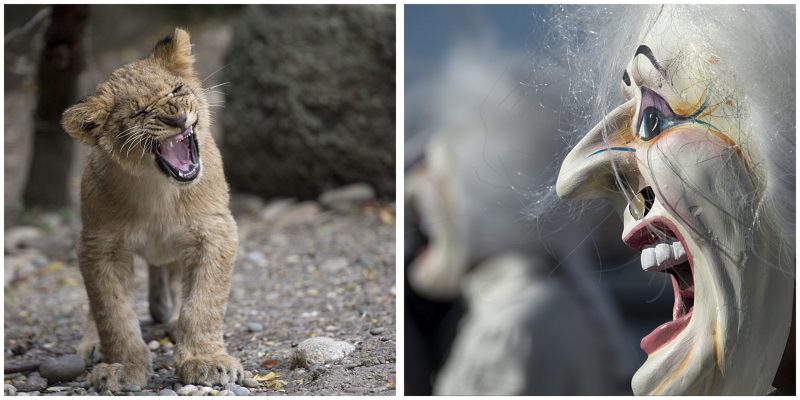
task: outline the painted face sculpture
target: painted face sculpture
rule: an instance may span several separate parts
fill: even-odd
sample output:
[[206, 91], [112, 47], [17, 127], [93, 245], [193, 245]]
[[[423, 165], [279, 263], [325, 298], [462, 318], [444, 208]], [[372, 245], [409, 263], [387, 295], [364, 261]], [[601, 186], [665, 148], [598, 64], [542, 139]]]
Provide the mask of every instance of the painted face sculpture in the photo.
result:
[[794, 281], [794, 250], [788, 261], [774, 236], [776, 217], [762, 204], [768, 173], [755, 136], [764, 134], [752, 114], [753, 106], [727, 61], [699, 38], [686, 33], [665, 11], [640, 35], [640, 43], [622, 74], [621, 86], [626, 101], [603, 118], [567, 155], [558, 177], [557, 192], [564, 199], [608, 198], [624, 216], [623, 242], [641, 253], [642, 270], [671, 274], [674, 297], [673, 317], [641, 340], [641, 347], [649, 356], [632, 380], [634, 394], [670, 395], [681, 394], [767, 394], [783, 353], [791, 321]]

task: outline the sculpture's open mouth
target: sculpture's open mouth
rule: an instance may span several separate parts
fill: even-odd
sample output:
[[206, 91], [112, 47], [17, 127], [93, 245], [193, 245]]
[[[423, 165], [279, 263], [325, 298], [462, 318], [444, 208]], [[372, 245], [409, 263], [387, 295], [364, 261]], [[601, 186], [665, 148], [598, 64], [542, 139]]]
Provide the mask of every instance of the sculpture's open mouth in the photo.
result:
[[158, 165], [162, 170], [166, 174], [181, 182], [186, 182], [194, 180], [199, 174], [200, 169], [199, 156], [199, 148], [193, 125], [187, 128], [182, 132], [173, 136], [162, 139], [156, 142], [153, 151]]
[[654, 217], [643, 221], [624, 237], [623, 241], [629, 246], [641, 252], [641, 262], [643, 270], [651, 272], [664, 272], [671, 275], [674, 295], [673, 320], [661, 325], [641, 340], [640, 346], [649, 355], [665, 345], [679, 335], [688, 324], [692, 316], [694, 304], [694, 268], [691, 256], [687, 250], [686, 243], [673, 223], [665, 218], [661, 217]]

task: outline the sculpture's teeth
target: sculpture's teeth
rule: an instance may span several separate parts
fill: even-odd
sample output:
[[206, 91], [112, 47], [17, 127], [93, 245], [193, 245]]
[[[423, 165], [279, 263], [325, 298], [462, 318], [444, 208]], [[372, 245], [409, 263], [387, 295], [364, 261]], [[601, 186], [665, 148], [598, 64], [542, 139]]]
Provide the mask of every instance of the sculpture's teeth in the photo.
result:
[[655, 246], [655, 251], [657, 263], [659, 266], [663, 266], [668, 260], [672, 258], [672, 249], [670, 245], [666, 243], [660, 243]]
[[686, 252], [681, 242], [677, 241], [672, 243], [672, 250], [673, 258], [681, 263], [686, 262], [687, 258]]
[[678, 241], [670, 243], [663, 242], [651, 244], [643, 249], [641, 255], [641, 261], [642, 269], [646, 271], [657, 272], [662, 271], [683, 263], [688, 259], [683, 245]]
[[651, 247], [647, 247], [642, 250], [641, 257], [641, 263], [643, 270], [649, 271], [654, 270], [657, 266], [657, 261], [656, 252], [655, 248]]

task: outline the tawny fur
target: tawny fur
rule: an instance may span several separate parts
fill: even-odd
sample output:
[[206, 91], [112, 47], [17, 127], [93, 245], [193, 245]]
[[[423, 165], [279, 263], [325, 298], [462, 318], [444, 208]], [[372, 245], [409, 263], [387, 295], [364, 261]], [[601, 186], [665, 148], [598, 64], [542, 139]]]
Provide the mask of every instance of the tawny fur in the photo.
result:
[[[229, 293], [238, 239], [235, 222], [229, 210], [229, 196], [219, 152], [209, 131], [209, 106], [199, 80], [194, 71], [189, 34], [177, 28], [173, 35], [159, 42], [149, 57], [133, 62], [114, 71], [109, 80], [99, 85], [95, 93], [64, 112], [62, 123], [67, 133], [91, 147], [81, 186], [81, 216], [83, 225], [78, 250], [80, 268], [87, 290], [93, 320], [79, 348], [79, 353], [90, 362], [101, 356], [103, 363], [95, 365], [88, 379], [96, 388], [116, 390], [127, 383], [146, 386], [151, 369], [151, 355], [142, 338], [138, 320], [133, 308], [132, 289], [134, 285], [133, 258], [136, 253], [151, 265], [168, 269], [167, 279], [150, 279], [158, 288], [151, 288], [151, 301], [166, 301], [173, 306], [153, 313], [157, 320], [172, 316], [172, 330], [176, 343], [174, 355], [178, 377], [184, 383], [221, 384], [241, 380], [242, 366], [238, 360], [228, 355], [223, 342], [222, 325]], [[196, 120], [195, 134], [198, 138], [201, 172], [195, 180], [187, 183], [174, 180], [158, 168], [145, 138], [159, 140], [180, 133], [182, 129], [162, 122], [178, 118], [184, 112], [188, 117], [187, 126]], [[161, 273], [157, 267], [151, 267], [151, 274]], [[181, 293], [169, 293], [179, 288]]]

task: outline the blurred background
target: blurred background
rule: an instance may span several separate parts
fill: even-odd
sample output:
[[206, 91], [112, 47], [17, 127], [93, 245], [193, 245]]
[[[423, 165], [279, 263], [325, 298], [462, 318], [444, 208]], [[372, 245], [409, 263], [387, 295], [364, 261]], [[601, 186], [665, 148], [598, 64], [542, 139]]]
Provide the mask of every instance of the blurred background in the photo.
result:
[[[88, 307], [75, 256], [75, 239], [81, 227], [77, 204], [80, 178], [88, 148], [73, 141], [59, 126], [62, 111], [90, 93], [116, 68], [149, 54], [156, 42], [180, 26], [191, 34], [196, 70], [213, 104], [212, 133], [221, 149], [232, 194], [231, 207], [239, 228], [240, 245], [225, 329], [227, 347], [253, 375], [276, 373], [249, 390], [255, 394], [390, 394], [394, 392], [395, 332], [395, 202], [395, 6], [129, 5], [5, 5], [4, 123], [5, 167], [4, 213], [5, 217], [5, 382], [21, 393], [87, 394], [82, 373], [66, 379], [46, 375], [39, 365], [73, 352], [86, 324]], [[147, 394], [176, 384], [171, 360], [172, 344], [164, 329], [148, 320], [143, 262], [137, 258], [137, 309], [145, 337], [155, 351], [155, 378], [142, 391]], [[293, 368], [293, 349], [307, 338], [326, 336], [355, 345], [355, 351], [338, 363]]]
[[639, 347], [640, 339], [671, 317], [673, 299], [667, 278], [641, 272], [638, 254], [622, 245], [620, 216], [602, 203], [565, 204], [554, 196], [552, 186], [569, 142], [583, 135], [564, 99], [577, 96], [563, 67], [546, 42], [549, 9], [545, 6], [505, 5], [409, 5], [405, 7], [405, 160], [406, 181], [405, 224], [405, 394], [630, 394], [630, 378], [647, 356]]

